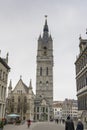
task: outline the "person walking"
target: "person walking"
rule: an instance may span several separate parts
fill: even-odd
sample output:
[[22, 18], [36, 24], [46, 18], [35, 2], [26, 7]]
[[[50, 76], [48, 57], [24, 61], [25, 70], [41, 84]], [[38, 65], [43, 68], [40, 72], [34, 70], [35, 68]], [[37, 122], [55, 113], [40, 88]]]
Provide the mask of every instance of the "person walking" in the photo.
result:
[[78, 119], [78, 124], [77, 122], [76, 130], [84, 130], [84, 126], [81, 120], [82, 119]]
[[29, 128], [31, 124], [31, 120], [29, 120], [31, 119], [27, 120], [27, 124], [28, 128]]
[[71, 120], [70, 116], [68, 116], [66, 121], [65, 122], [65, 130], [75, 130], [74, 123], [72, 119]]

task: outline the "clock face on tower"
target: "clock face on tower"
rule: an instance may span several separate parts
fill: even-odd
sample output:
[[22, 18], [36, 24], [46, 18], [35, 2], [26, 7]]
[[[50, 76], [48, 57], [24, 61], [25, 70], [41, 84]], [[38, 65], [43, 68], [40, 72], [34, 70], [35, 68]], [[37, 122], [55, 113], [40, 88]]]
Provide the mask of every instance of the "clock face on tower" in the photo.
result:
[[47, 47], [45, 45], [43, 48], [43, 55], [46, 56], [47, 54]]

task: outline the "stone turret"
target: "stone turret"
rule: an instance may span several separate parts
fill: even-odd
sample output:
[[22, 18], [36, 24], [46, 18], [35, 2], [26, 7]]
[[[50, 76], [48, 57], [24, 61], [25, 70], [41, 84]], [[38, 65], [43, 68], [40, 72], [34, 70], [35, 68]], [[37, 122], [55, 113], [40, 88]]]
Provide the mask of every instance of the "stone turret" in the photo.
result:
[[12, 81], [11, 79], [8, 87], [8, 93], [9, 95], [12, 91]]

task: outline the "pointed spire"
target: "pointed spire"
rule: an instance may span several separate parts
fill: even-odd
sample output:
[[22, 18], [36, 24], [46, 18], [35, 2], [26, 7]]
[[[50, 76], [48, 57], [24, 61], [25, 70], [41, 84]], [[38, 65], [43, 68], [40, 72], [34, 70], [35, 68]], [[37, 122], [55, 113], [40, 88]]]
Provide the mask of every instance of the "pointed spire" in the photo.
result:
[[86, 29], [86, 35], [87, 33], [87, 27]]
[[38, 39], [39, 42], [41, 39], [41, 33]]
[[47, 15], [45, 15], [45, 23], [43, 31], [45, 32], [49, 32], [48, 26], [47, 23]]
[[49, 40], [52, 41], [52, 37], [50, 33]]
[[8, 89], [11, 90], [12, 90], [12, 83], [11, 79], [9, 85]]
[[8, 59], [9, 53], [7, 53], [6, 56], [6, 61], [5, 59], [6, 63], [8, 63]]
[[1, 54], [1, 49], [0, 51], [0, 56]]
[[81, 35], [80, 33], [79, 40], [83, 39], [82, 38]]
[[22, 75], [20, 75], [20, 79], [22, 79]]
[[32, 89], [32, 82], [30, 78], [30, 81], [29, 88]]

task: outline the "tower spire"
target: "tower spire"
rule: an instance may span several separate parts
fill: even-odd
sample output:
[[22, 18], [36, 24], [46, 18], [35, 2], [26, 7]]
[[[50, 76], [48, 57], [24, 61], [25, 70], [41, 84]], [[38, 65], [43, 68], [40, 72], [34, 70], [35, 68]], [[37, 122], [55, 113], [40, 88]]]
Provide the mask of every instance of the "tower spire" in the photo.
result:
[[47, 15], [45, 15], [45, 23], [43, 31], [45, 32], [49, 32], [48, 26], [47, 23]]
[[29, 88], [32, 89], [32, 80], [30, 78], [30, 81]]
[[8, 87], [8, 93], [11, 93], [12, 89], [12, 81], [11, 79]]
[[86, 29], [86, 35], [87, 33], [87, 27]]

